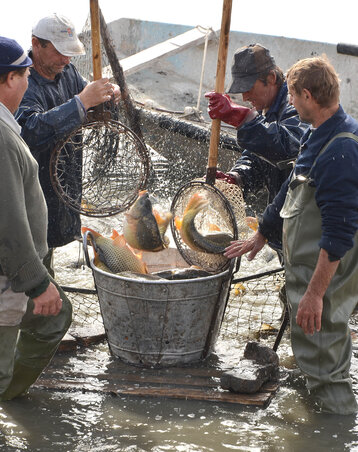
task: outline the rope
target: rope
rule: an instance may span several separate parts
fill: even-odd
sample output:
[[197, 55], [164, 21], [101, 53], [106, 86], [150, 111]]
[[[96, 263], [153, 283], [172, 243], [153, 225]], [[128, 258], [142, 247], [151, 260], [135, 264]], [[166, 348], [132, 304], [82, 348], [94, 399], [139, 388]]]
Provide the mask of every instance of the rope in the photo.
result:
[[[199, 88], [197, 102], [196, 109], [199, 111], [201, 95], [203, 80], [205, 67], [207, 54], [207, 50], [209, 38], [209, 35], [213, 32], [213, 28], [208, 28], [206, 29], [205, 42], [203, 56], [201, 74]], [[201, 32], [202, 27], [200, 26], [195, 27], [198, 28]]]

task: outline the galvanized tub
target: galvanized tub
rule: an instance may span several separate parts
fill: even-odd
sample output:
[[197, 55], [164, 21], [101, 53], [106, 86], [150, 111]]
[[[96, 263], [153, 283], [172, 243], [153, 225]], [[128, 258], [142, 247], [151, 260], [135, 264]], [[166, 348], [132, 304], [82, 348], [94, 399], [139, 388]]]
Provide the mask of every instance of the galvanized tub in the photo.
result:
[[[201, 278], [171, 281], [167, 280], [138, 280], [107, 273], [97, 268], [92, 261], [87, 261], [93, 273], [105, 329], [110, 349], [113, 355], [129, 363], [144, 366], [173, 366], [203, 360], [212, 352], [217, 339], [229, 292], [232, 273], [232, 267], [221, 273]], [[165, 252], [160, 253], [162, 266]]]

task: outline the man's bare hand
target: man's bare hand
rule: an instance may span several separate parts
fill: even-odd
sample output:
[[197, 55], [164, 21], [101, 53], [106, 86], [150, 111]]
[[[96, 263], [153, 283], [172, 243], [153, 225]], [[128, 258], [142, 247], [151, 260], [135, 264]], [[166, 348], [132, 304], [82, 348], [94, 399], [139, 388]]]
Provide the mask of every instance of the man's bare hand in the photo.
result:
[[224, 256], [230, 258], [239, 257], [249, 252], [248, 259], [249, 261], [255, 258], [258, 252], [263, 248], [266, 243], [265, 237], [258, 231], [256, 233], [245, 241], [241, 240], [234, 241], [225, 249]]
[[323, 301], [322, 297], [315, 295], [310, 295], [307, 291], [300, 301], [296, 317], [296, 321], [297, 325], [301, 327], [305, 334], [313, 335], [316, 331], [320, 331], [321, 327], [321, 322], [323, 307]]
[[62, 300], [58, 291], [55, 285], [51, 281], [48, 287], [45, 292], [44, 292], [39, 296], [33, 299], [35, 308], [34, 306], [33, 314], [37, 314], [45, 316], [52, 316], [50, 315], [56, 316], [60, 311], [62, 307]]
[[112, 98], [118, 104], [120, 97], [120, 91], [118, 86], [110, 83], [108, 78], [103, 78], [89, 83], [86, 86], [78, 96], [86, 110], [90, 108], [111, 100]]

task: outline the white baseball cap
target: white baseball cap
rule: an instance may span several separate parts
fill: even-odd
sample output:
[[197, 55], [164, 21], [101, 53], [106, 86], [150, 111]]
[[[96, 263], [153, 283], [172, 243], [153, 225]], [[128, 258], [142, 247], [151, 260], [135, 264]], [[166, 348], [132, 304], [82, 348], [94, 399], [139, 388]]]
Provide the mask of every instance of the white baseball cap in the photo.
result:
[[78, 38], [73, 23], [67, 18], [55, 13], [51, 15], [43, 18], [32, 28], [32, 34], [36, 37], [50, 41], [54, 46], [62, 55], [70, 57], [85, 54], [84, 46]]

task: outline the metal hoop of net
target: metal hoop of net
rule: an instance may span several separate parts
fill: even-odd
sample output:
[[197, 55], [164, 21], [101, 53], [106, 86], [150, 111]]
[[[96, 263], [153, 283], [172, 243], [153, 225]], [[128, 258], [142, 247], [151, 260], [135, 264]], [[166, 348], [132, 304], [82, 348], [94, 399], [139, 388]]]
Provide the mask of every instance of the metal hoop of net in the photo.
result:
[[149, 173], [149, 159], [146, 147], [133, 131], [118, 121], [110, 120], [98, 120], [84, 125], [72, 133], [65, 141], [58, 144], [51, 155], [51, 180], [55, 191], [65, 204], [75, 211], [87, 216], [104, 217], [115, 215], [128, 209], [138, 196], [138, 191], [145, 188]]
[[[213, 230], [230, 234], [233, 240], [240, 238], [247, 232], [247, 228], [245, 220], [245, 208], [242, 200], [240, 211], [236, 206], [235, 210], [239, 215], [238, 219], [235, 216], [234, 211], [230, 203], [224, 194], [215, 186], [208, 184], [201, 180], [195, 180], [181, 187], [173, 198], [171, 209], [173, 216], [171, 223], [172, 234], [177, 247], [183, 258], [191, 265], [198, 266], [210, 272], [216, 272], [223, 271], [229, 267], [230, 260], [221, 254], [214, 254], [194, 250], [183, 241], [181, 234], [175, 224], [175, 217], [182, 218], [185, 209], [190, 199], [195, 193], [199, 193], [209, 201], [208, 207], [199, 212], [196, 216], [194, 222], [195, 227], [200, 234], [204, 235]], [[240, 193], [242, 191], [237, 187]]]

